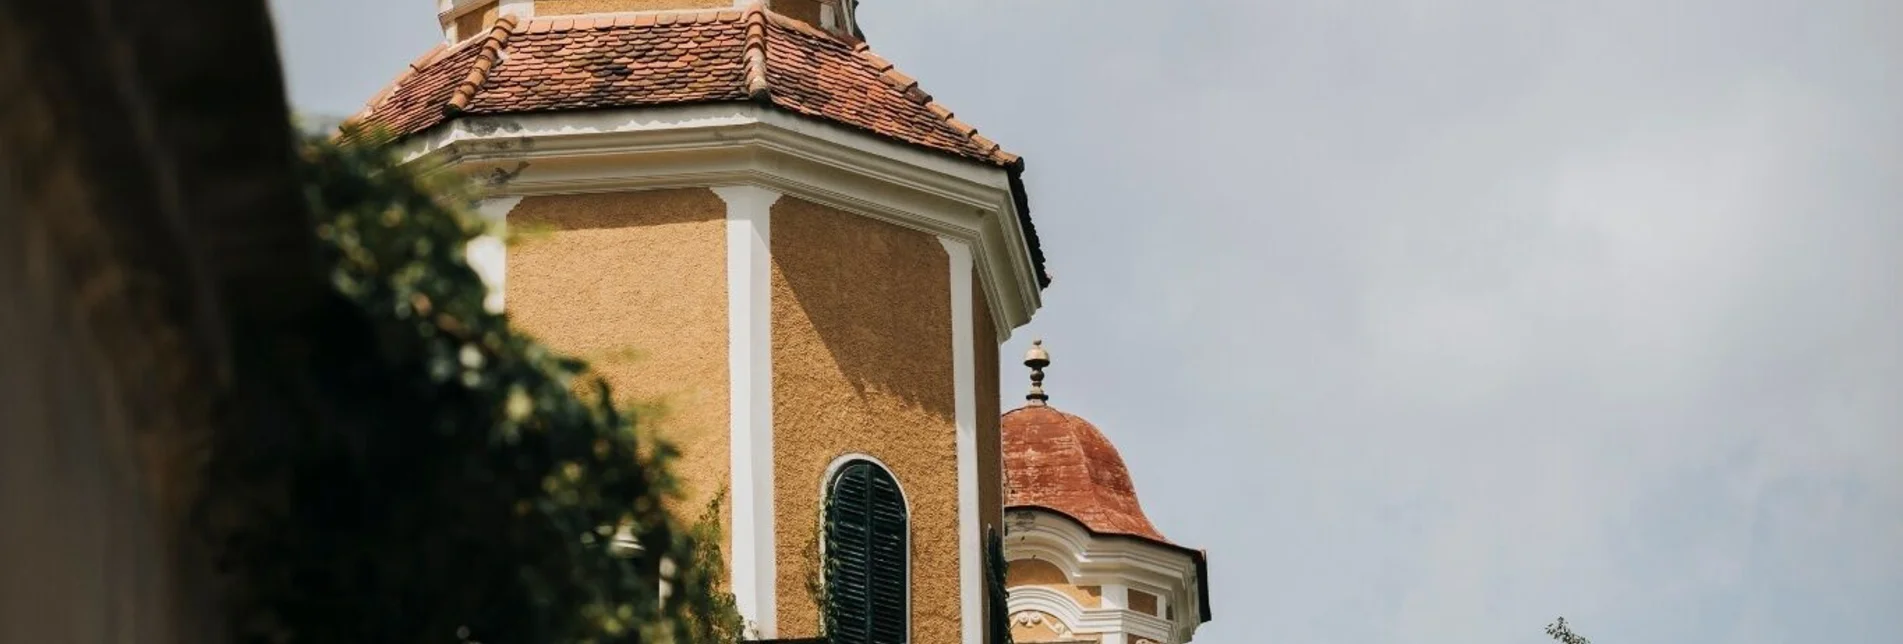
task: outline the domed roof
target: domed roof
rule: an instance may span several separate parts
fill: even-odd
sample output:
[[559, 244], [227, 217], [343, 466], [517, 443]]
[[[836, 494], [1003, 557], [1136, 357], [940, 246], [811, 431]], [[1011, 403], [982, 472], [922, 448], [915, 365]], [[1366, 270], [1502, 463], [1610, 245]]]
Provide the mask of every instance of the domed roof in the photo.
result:
[[1040, 507], [1065, 514], [1097, 533], [1128, 535], [1169, 544], [1142, 511], [1126, 466], [1118, 451], [1096, 427], [1080, 417], [1060, 411], [1034, 398], [1034, 403], [1007, 413], [1002, 417], [1002, 443], [1008, 507]]

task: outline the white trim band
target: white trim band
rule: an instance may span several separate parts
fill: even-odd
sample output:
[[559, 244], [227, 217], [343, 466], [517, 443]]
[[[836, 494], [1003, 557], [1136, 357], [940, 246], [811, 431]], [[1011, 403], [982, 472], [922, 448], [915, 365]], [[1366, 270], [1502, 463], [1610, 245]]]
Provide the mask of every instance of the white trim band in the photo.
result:
[[507, 255], [506, 234], [507, 217], [524, 198], [517, 197], [495, 197], [482, 200], [477, 207], [477, 212], [489, 227], [489, 232], [471, 241], [466, 247], [466, 260], [483, 281], [487, 289], [484, 301], [485, 309], [497, 314], [504, 310], [506, 286], [506, 259]]
[[755, 186], [725, 186], [712, 189], [726, 204], [729, 340], [730, 438], [732, 513], [732, 587], [738, 611], [755, 636], [769, 639], [777, 636], [776, 557], [772, 413], [771, 296], [771, 207], [782, 194]]
[[526, 195], [591, 193], [660, 188], [751, 184], [904, 227], [965, 241], [971, 249], [981, 289], [986, 295], [1001, 344], [1041, 306], [1041, 292], [1008, 176], [1005, 169], [933, 153], [825, 122], [802, 118], [750, 103], [713, 104], [537, 114], [461, 117], [403, 141], [400, 155], [427, 168], [454, 167], [486, 183], [491, 194]]
[[959, 554], [962, 644], [984, 644], [983, 601], [986, 595], [982, 572], [984, 559], [982, 549], [977, 441], [975, 341], [972, 306], [974, 296], [972, 283], [973, 261], [970, 249], [963, 241], [941, 237], [939, 241], [947, 252], [950, 283], [951, 340], [952, 344], [958, 487]]

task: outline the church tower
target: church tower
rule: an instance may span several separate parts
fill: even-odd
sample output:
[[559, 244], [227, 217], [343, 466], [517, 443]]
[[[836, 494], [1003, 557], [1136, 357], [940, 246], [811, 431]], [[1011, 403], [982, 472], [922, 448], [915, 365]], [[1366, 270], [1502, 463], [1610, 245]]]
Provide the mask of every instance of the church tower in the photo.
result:
[[415, 61], [355, 121], [394, 134], [408, 162], [465, 174], [483, 187], [482, 214], [523, 235], [520, 243], [474, 246], [470, 255], [513, 322], [562, 351], [587, 359], [611, 382], [620, 403], [642, 410], [641, 424], [679, 447], [675, 471], [689, 493], [681, 513], [691, 519], [718, 500], [732, 591], [743, 617], [761, 639], [813, 638], [830, 618], [838, 642], [985, 643], [987, 607], [985, 534], [1005, 523], [997, 359], [999, 344], [1034, 314], [1047, 281], [1021, 178], [1023, 163], [962, 121], [864, 44], [849, 0], [437, 0], [445, 42]]
[[1025, 405], [1004, 415], [1002, 425], [1007, 494], [1008, 611], [1013, 641], [1022, 644], [1177, 644], [1191, 641], [1198, 627], [1211, 619], [1206, 553], [1177, 544], [1164, 537], [1142, 510], [1130, 473], [1115, 445], [1091, 422], [1051, 406], [1043, 387], [1044, 371], [1052, 362], [1039, 341], [1028, 353], [1024, 364], [1031, 369], [1032, 386]]
[[[528, 17], [535, 16], [545, 17], [736, 8], [748, 5], [725, 0], [437, 0], [439, 22], [444, 30], [446, 43], [479, 35], [504, 16]], [[765, 9], [837, 35], [859, 39], [853, 15], [857, 0], [770, 0], [764, 3]]]

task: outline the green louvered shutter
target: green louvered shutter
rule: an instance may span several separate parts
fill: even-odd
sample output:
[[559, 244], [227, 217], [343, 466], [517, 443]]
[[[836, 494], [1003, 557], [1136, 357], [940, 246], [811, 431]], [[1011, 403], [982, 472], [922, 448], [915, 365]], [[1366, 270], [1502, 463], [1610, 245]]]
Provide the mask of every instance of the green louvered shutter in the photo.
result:
[[907, 627], [907, 518], [904, 503], [895, 480], [882, 467], [860, 460], [844, 467], [834, 480], [827, 510], [827, 587], [833, 644], [904, 644]]

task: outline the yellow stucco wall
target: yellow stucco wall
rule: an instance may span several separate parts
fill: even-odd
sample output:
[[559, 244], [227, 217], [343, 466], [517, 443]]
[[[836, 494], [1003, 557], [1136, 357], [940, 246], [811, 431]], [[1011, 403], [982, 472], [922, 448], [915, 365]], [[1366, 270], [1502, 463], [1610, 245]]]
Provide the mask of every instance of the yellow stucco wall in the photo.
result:
[[1101, 606], [1101, 588], [1097, 586], [1079, 586], [1073, 585], [1063, 571], [1053, 564], [1044, 561], [1032, 559], [1022, 559], [1009, 562], [1007, 572], [1007, 589], [1022, 586], [1038, 586], [1048, 588], [1065, 594], [1084, 608], [1096, 608]]
[[977, 444], [981, 520], [986, 528], [994, 527], [1003, 532], [1003, 485], [999, 390], [1001, 385], [999, 343], [986, 298], [974, 268], [973, 282], [972, 326], [974, 330], [977, 428]]
[[456, 38], [460, 40], [472, 37], [495, 23], [498, 17], [498, 3], [492, 1], [479, 10], [473, 10], [456, 19]]
[[823, 5], [828, 4], [819, 0], [772, 0], [769, 5], [772, 10], [783, 15], [805, 22], [816, 27], [822, 25], [822, 17]]
[[536, 16], [545, 16], [616, 12], [653, 11], [657, 10], [725, 8], [734, 6], [730, 0], [534, 0], [534, 11]]
[[637, 423], [645, 436], [657, 435], [679, 446], [681, 455], [672, 468], [687, 494], [676, 508], [690, 522], [703, 512], [712, 495], [729, 484], [728, 353], [724, 202], [704, 188], [586, 195], [529, 197], [508, 214], [508, 224], [526, 237], [508, 251], [505, 303], [512, 322], [560, 351], [585, 359], [611, 384], [616, 401], [624, 409], [638, 410]]
[[[972, 325], [975, 344], [974, 353], [975, 357], [977, 440], [981, 527], [981, 534], [988, 534], [991, 529], [1001, 534], [1006, 530], [1003, 521], [1003, 486], [999, 391], [1000, 384], [999, 351], [997, 336], [983, 289], [974, 268], [972, 278]], [[993, 607], [986, 604], [984, 618], [989, 623]]]
[[910, 513], [912, 642], [955, 642], [959, 637], [957, 477], [948, 257], [936, 237], [785, 196], [773, 206], [771, 218], [775, 475], [777, 520], [779, 637], [806, 637], [818, 634], [818, 609], [807, 584], [817, 579], [820, 493], [826, 468], [839, 456], [853, 452], [867, 453], [889, 465], [906, 495]]

